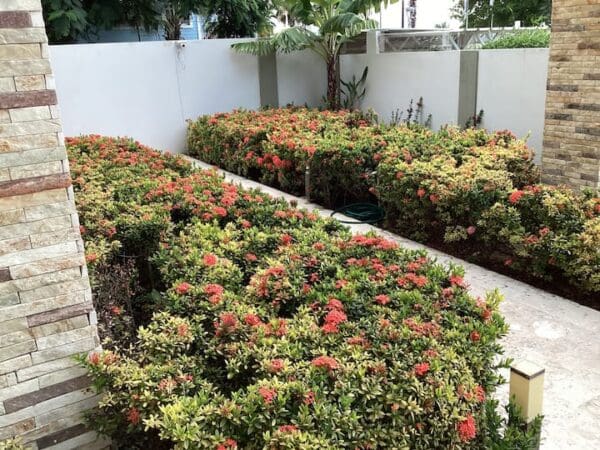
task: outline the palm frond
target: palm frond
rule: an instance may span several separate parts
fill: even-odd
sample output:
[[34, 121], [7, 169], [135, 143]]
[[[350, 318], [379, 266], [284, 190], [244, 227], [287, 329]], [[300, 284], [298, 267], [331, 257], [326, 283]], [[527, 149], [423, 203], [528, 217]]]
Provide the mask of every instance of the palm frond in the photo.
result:
[[[349, 12], [345, 13], [342, 13], [332, 17], [323, 23], [320, 30], [322, 34], [337, 33], [347, 35], [349, 31], [353, 34], [357, 34], [364, 30], [367, 29], [376, 27], [376, 22], [372, 20], [368, 19], [361, 15]], [[358, 33], [355, 33], [357, 29]]]
[[382, 9], [384, 9], [391, 4], [397, 3], [400, 0], [341, 0], [339, 8], [341, 12], [342, 11], [366, 14], [369, 10], [373, 10], [378, 12]]
[[260, 56], [275, 53], [275, 52], [288, 53], [293, 51], [302, 50], [310, 47], [321, 38], [311, 31], [302, 27], [290, 27], [268, 38], [259, 39], [254, 41], [232, 44], [232, 48], [241, 53], [247, 53]]

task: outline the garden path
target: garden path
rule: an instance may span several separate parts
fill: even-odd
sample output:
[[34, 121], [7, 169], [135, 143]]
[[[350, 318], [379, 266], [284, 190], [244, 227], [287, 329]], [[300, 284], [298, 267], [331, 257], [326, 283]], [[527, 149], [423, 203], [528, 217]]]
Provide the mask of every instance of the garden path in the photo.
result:
[[[541, 449], [546, 450], [557, 450], [572, 449], [585, 450], [600, 449], [600, 312], [521, 282], [462, 260], [373, 226], [360, 224], [350, 226], [353, 232], [361, 233], [373, 230], [407, 248], [416, 249], [425, 249], [442, 263], [453, 263], [462, 265], [466, 269], [465, 279], [469, 284], [474, 295], [482, 295], [489, 290], [498, 288], [505, 297], [501, 310], [510, 326], [510, 332], [504, 339], [505, 356], [518, 360], [527, 359], [546, 369], [544, 392], [544, 418]], [[314, 210], [328, 217], [332, 211], [294, 196], [219, 169], [228, 181], [241, 184], [244, 188], [258, 188], [276, 198], [282, 197], [289, 201], [296, 201], [299, 207]], [[508, 398], [508, 384], [498, 390], [498, 398], [504, 400]], [[192, 158], [187, 158], [202, 169], [214, 167]], [[508, 369], [502, 374], [508, 380]]]

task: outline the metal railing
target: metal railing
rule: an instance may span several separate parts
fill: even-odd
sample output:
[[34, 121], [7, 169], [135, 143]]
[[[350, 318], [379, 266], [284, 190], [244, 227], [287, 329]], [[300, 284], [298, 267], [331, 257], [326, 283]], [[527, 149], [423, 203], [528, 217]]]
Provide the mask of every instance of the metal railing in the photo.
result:
[[454, 50], [477, 49], [482, 47], [486, 43], [501, 36], [518, 33], [533, 28], [494, 28], [492, 29], [443, 30], [380, 30], [378, 34], [379, 53], [418, 51], [439, 51]]

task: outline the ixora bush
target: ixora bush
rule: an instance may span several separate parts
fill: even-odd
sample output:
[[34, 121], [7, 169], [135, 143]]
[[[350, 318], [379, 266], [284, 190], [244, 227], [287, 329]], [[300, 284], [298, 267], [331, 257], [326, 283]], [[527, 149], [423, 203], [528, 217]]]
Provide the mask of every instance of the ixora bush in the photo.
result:
[[[501, 348], [497, 341], [507, 330], [498, 309], [499, 295], [491, 292], [485, 299], [470, 297], [460, 267], [444, 267], [429, 259], [424, 252], [406, 250], [376, 235], [352, 235], [338, 223], [226, 183], [212, 172], [194, 170], [182, 159], [159, 154], [132, 141], [91, 136], [67, 141], [92, 280], [97, 291], [115, 279], [97, 276], [123, 264], [123, 259], [132, 260], [125, 279], [135, 272], [137, 289], [119, 295], [104, 295], [100, 309], [113, 314], [106, 324], [108, 340], [104, 352], [82, 357], [81, 362], [88, 367], [96, 387], [106, 392], [98, 410], [90, 415], [90, 424], [127, 448], [275, 449], [488, 448], [490, 443], [506, 442], [499, 432], [501, 419], [493, 413], [494, 406], [488, 398], [500, 381], [495, 372]], [[513, 427], [507, 439], [517, 443], [530, 438]], [[129, 322], [138, 327], [134, 334], [121, 332]]]
[[[599, 234], [600, 198], [590, 191], [575, 196], [568, 188], [538, 185], [539, 174], [533, 163], [530, 149], [508, 131], [492, 133], [475, 129], [462, 130], [447, 128], [434, 132], [418, 126], [381, 126], [360, 113], [319, 111], [302, 108], [289, 108], [260, 111], [239, 111], [202, 117], [188, 126], [188, 147], [191, 155], [234, 172], [251, 177], [293, 193], [304, 193], [307, 178], [312, 198], [329, 206], [338, 206], [356, 201], [377, 199], [386, 210], [388, 227], [411, 238], [438, 246], [464, 257], [495, 266], [523, 277], [554, 282], [555, 286], [571, 284], [564, 294], [593, 299], [600, 290], [600, 238]], [[310, 177], [304, 177], [308, 166]]]

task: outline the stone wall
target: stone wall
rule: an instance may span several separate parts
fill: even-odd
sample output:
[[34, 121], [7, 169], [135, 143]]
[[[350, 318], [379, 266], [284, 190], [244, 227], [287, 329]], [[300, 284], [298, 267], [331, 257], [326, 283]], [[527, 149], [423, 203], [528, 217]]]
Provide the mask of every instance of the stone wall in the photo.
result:
[[88, 277], [59, 117], [40, 0], [0, 0], [0, 441], [19, 434], [30, 448], [83, 448], [91, 450], [103, 448], [108, 445], [82, 424], [81, 412], [95, 405], [98, 400], [83, 369], [77, 366], [73, 355], [88, 352], [99, 345]]
[[546, 106], [546, 118], [543, 155], [542, 160], [544, 182], [555, 184], [565, 183], [577, 188], [586, 187], [600, 188], [600, 0], [553, 0], [552, 32]]

